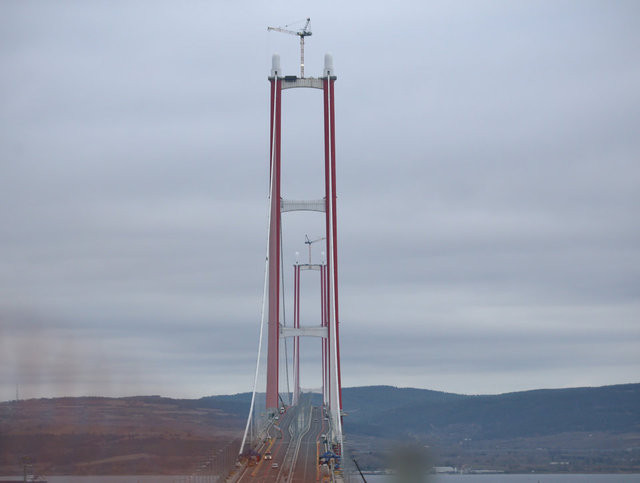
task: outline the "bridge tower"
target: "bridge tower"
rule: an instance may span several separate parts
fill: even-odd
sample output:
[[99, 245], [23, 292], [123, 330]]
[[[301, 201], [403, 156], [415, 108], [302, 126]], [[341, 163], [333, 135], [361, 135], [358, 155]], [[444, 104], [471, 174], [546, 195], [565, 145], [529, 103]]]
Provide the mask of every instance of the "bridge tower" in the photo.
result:
[[[307, 335], [318, 335], [321, 339], [322, 394], [323, 398], [323, 404], [328, 407], [329, 401], [329, 390], [328, 379], [329, 369], [328, 364], [329, 360], [328, 341], [327, 333], [329, 324], [326, 303], [327, 292], [326, 277], [326, 262], [318, 263], [312, 263], [311, 252], [311, 243], [319, 240], [309, 241], [307, 237], [307, 242], [309, 245], [309, 256], [308, 263], [300, 263], [296, 260], [294, 267], [294, 329], [298, 329], [302, 328], [300, 324], [300, 309], [301, 299], [300, 295], [301, 279], [301, 273], [308, 271], [315, 271], [319, 272], [320, 284], [320, 318], [321, 324], [320, 329], [311, 327], [305, 329], [305, 331], [294, 331], [298, 333], [303, 332]], [[294, 382], [293, 397], [293, 405], [298, 404], [300, 396], [300, 346], [299, 335], [293, 335], [293, 378]], [[282, 332], [286, 335], [287, 329], [282, 327]]]
[[[276, 53], [272, 59], [272, 69], [269, 77], [271, 94], [270, 127], [270, 212], [268, 243], [267, 285], [268, 309], [268, 340], [266, 402], [267, 411], [272, 413], [278, 411], [279, 389], [280, 338], [294, 337], [294, 347], [299, 348], [299, 337], [306, 336], [322, 337], [323, 394], [331, 416], [333, 429], [340, 440], [342, 435], [341, 422], [342, 397], [341, 388], [338, 295], [337, 213], [336, 208], [336, 167], [334, 94], [335, 77], [331, 54], [325, 54], [323, 76], [319, 78], [290, 76], [282, 76], [279, 57]], [[300, 327], [299, 315], [295, 319], [293, 328], [283, 327], [280, 321], [281, 307], [281, 257], [282, 214], [291, 211], [316, 211], [324, 214], [325, 224], [326, 262], [317, 267], [321, 275], [321, 325], [314, 327]], [[324, 132], [324, 198], [317, 200], [286, 200], [281, 197], [281, 107], [283, 91], [293, 88], [312, 88], [321, 90], [323, 94]], [[301, 266], [297, 266], [294, 278], [294, 291], [299, 289]], [[296, 295], [294, 309], [299, 309], [299, 299]], [[294, 368], [299, 360], [299, 349], [294, 362]], [[294, 383], [294, 388], [299, 388], [299, 378]]]

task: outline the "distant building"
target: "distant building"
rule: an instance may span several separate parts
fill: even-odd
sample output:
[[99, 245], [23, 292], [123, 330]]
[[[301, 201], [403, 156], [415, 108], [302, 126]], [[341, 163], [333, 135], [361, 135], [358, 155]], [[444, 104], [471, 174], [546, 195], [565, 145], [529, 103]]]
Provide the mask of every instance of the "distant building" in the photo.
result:
[[453, 467], [449, 466], [441, 466], [443, 467], [436, 466], [434, 469], [435, 473], [440, 474], [450, 474], [457, 473], [457, 469]]

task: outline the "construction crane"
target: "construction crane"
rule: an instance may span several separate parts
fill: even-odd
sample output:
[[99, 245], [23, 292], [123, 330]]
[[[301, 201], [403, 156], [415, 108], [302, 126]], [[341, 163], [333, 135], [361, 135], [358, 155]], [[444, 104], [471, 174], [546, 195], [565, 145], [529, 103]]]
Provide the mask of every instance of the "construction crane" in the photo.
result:
[[307, 244], [308, 245], [309, 265], [311, 265], [311, 245], [319, 241], [324, 240], [327, 238], [325, 236], [314, 239], [313, 240], [309, 239], [308, 235], [305, 235], [305, 244]]
[[304, 39], [306, 36], [310, 36], [313, 34], [309, 28], [310, 18], [307, 18], [305, 26], [301, 29], [297, 31], [294, 31], [278, 27], [268, 27], [267, 30], [270, 31], [275, 31], [295, 35], [300, 37], [300, 77], [304, 79]]

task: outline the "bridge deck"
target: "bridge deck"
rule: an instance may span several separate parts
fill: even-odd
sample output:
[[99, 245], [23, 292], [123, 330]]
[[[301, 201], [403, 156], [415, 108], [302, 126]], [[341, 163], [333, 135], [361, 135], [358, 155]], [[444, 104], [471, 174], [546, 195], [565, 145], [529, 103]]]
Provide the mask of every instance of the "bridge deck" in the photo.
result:
[[318, 456], [324, 451], [321, 437], [328, 429], [321, 407], [312, 407], [307, 400], [298, 406], [291, 407], [269, 430], [269, 439], [263, 446], [260, 452], [264, 455], [267, 451], [271, 451], [272, 459], [263, 459], [254, 466], [245, 468], [236, 481], [244, 483], [251, 482], [280, 482], [297, 483], [323, 481], [322, 469], [318, 464]]

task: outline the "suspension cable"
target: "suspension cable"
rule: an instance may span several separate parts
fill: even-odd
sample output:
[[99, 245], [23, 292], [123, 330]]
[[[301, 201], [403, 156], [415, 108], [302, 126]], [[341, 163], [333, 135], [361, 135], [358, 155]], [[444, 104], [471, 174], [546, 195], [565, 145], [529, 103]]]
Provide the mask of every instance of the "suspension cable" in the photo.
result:
[[[329, 338], [332, 345], [330, 348], [331, 356], [333, 360], [334, 372], [333, 376], [336, 386], [330, 389], [335, 392], [336, 408], [333, 407], [332, 401], [330, 401], [330, 407], [338, 413], [336, 420], [338, 437], [341, 448], [343, 447], [342, 434], [342, 429], [340, 409], [340, 393], [338, 367], [337, 343], [336, 339], [338, 322], [335, 316], [336, 312], [335, 305], [335, 294], [337, 290], [334, 275], [337, 268], [334, 263], [335, 259], [334, 255], [336, 248], [334, 245], [333, 230], [333, 223], [335, 215], [331, 206], [329, 212], [331, 236], [329, 244], [330, 248], [330, 252], [327, 256], [330, 261], [328, 273], [329, 305], [330, 312], [329, 317], [329, 325], [333, 324], [333, 338]], [[333, 113], [331, 99], [332, 92], [331, 85], [331, 72], [327, 72], [327, 91], [328, 119], [330, 124], [329, 131], [329, 154], [331, 161], [329, 165], [331, 180], [335, 175], [333, 168], [334, 161], [331, 154], [333, 149], [331, 133], [333, 128], [332, 121]], [[329, 194], [330, 196], [329, 202], [333, 207], [333, 199], [336, 195], [333, 191], [333, 183], [330, 182]], [[331, 326], [328, 333], [331, 334]]]
[[[268, 279], [269, 255], [269, 235], [267, 238], [264, 276], [260, 330], [258, 351], [252, 396], [251, 399], [250, 409], [242, 441], [240, 446], [239, 455], [243, 452], [250, 424], [252, 418], [255, 405], [255, 399], [259, 370], [263, 337], [266, 307]], [[275, 133], [276, 129], [275, 122], [275, 114], [277, 102], [275, 102], [277, 85], [278, 81], [276, 77], [273, 84], [274, 105], [272, 115], [272, 139], [271, 164], [275, 159]], [[269, 201], [272, 197], [273, 182], [275, 174], [274, 166], [271, 166], [271, 180], [269, 188]], [[270, 202], [267, 217], [267, 233], [269, 233], [271, 218], [271, 209]]]

